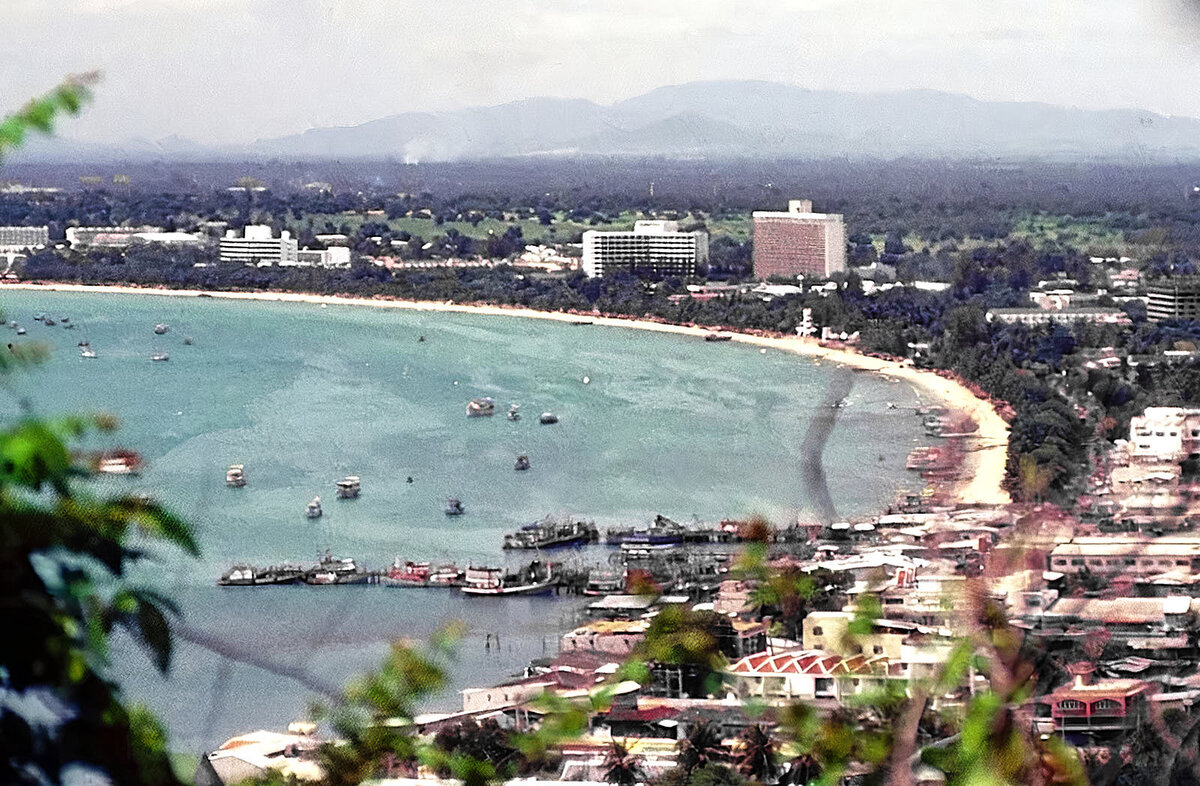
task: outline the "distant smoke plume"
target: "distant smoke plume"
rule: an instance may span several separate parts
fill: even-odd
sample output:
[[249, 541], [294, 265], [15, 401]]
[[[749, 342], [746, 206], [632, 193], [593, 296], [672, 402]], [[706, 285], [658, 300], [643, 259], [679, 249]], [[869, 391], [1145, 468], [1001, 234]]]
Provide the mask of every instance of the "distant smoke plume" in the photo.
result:
[[802, 484], [810, 504], [820, 523], [827, 525], [836, 520], [837, 516], [832, 496], [829, 490], [823, 462], [823, 452], [841, 410], [839, 405], [846, 399], [852, 388], [854, 380], [853, 372], [848, 369], [842, 369], [832, 375], [824, 397], [810, 423], [801, 445], [800, 471]]

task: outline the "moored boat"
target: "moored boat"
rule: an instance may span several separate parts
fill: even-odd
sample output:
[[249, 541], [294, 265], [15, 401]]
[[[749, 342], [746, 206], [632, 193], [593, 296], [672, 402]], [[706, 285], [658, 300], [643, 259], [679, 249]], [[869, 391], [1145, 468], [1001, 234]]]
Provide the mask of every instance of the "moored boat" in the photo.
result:
[[97, 358], [98, 356], [96, 352], [85, 342], [80, 346], [80, 356], [83, 358]]
[[246, 480], [244, 470], [244, 465], [240, 464], [232, 464], [227, 470], [225, 477], [226, 486], [233, 488], [240, 488], [246, 486]]
[[327, 551], [320, 559], [317, 565], [304, 573], [304, 580], [307, 584], [321, 586], [339, 584], [359, 584], [368, 582], [371, 574], [357, 565], [356, 561], [352, 558], [335, 558]]
[[158, 335], [166, 334], [169, 330], [169, 325], [162, 323], [160, 323], [155, 325], [153, 332]]
[[444, 509], [445, 514], [449, 516], [455, 516], [465, 514], [465, 509], [461, 501], [457, 498], [453, 497], [446, 498]]
[[611, 571], [597, 569], [589, 571], [586, 585], [583, 591], [583, 595], [602, 596], [623, 593], [626, 587], [626, 580], [623, 572]]
[[495, 410], [495, 404], [493, 399], [489, 397], [473, 398], [467, 405], [466, 412], [469, 417], [492, 416]]
[[466, 569], [462, 593], [471, 596], [502, 596], [546, 594], [553, 591], [557, 583], [557, 577], [553, 565], [536, 561], [515, 573], [507, 573], [501, 568], [471, 566]]
[[353, 499], [359, 496], [361, 488], [361, 484], [359, 476], [348, 476], [343, 479], [336, 482], [337, 496], [340, 499]]
[[682, 525], [662, 515], [657, 515], [654, 521], [649, 527], [639, 528], [609, 529], [606, 534], [606, 543], [613, 545], [629, 546], [635, 548], [671, 547], [683, 543], [685, 538], [686, 530]]
[[298, 566], [289, 564], [275, 565], [265, 568], [242, 564], [234, 566], [220, 577], [216, 583], [220, 586], [263, 586], [300, 583], [303, 579], [305, 571]]
[[96, 472], [103, 474], [118, 475], [135, 475], [139, 473], [142, 467], [142, 458], [135, 452], [122, 449], [114, 449], [95, 454], [90, 463]]
[[514, 533], [504, 536], [503, 549], [539, 549], [582, 545], [595, 542], [599, 539], [599, 533], [594, 521], [571, 517], [556, 518], [548, 516], [540, 521], [526, 525]]
[[530, 469], [531, 465], [528, 456], [525, 454], [521, 454], [517, 456], [514, 468], [515, 471], [525, 471]]
[[728, 333], [716, 332], [709, 332], [704, 335], [704, 340], [708, 342], [723, 342], [732, 340], [732, 335]]
[[542, 413], [539, 419], [539, 422], [544, 425], [549, 424], [555, 424], [559, 422], [559, 418], [556, 414], [547, 411]]
[[306, 507], [305, 516], [310, 519], [320, 518], [323, 514], [320, 497], [316, 496]]
[[508, 420], [513, 421], [519, 421], [521, 417], [520, 411], [519, 413], [520, 405], [513, 402], [508, 410], [507, 415]]

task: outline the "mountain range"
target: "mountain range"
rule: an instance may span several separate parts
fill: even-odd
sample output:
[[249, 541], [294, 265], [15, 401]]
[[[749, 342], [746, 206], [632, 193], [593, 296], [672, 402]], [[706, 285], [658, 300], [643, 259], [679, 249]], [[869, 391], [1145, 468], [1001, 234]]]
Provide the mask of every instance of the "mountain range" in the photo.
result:
[[24, 161], [146, 160], [313, 159], [377, 158], [419, 162], [564, 155], [687, 158], [869, 158], [976, 159], [1043, 158], [1061, 160], [1098, 159], [1130, 162], [1200, 159], [1200, 119], [1166, 116], [1139, 109], [1087, 110], [1030, 102], [981, 101], [963, 95], [927, 90], [880, 93], [821, 91], [764, 81], [719, 81], [668, 86], [606, 106], [580, 99], [532, 98], [500, 105], [436, 113], [402, 113], [354, 126], [314, 128], [295, 135], [259, 140], [245, 145], [211, 146], [176, 136], [157, 141], [137, 140], [105, 147], [58, 139], [41, 141], [22, 154]]

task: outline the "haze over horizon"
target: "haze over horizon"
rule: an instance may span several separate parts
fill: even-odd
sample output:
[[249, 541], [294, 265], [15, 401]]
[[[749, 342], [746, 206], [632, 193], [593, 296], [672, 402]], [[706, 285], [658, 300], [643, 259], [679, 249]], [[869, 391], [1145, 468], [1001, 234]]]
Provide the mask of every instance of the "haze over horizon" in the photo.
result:
[[453, 110], [535, 97], [582, 98], [606, 105], [663, 86], [703, 80], [767, 80], [819, 90], [870, 92], [928, 89], [959, 93], [987, 101], [1036, 101], [1081, 108], [1138, 108], [1168, 115], [1200, 117], [1200, 95], [1191, 88], [1200, 74], [1199, 17], [1191, 0], [1017, 0], [995, 4], [931, 0], [918, 6], [878, 0], [798, 0], [791, 3], [672, 1], [650, 8], [628, 1], [571, 0], [551, 5], [525, 0], [503, 0], [483, 6], [462, 0], [418, 6], [346, 0], [12, 0], [3, 12], [8, 34], [0, 43], [0, 104], [5, 111], [52, 86], [65, 74], [99, 69], [105, 73], [98, 99], [81, 118], [62, 124], [62, 136], [95, 142], [180, 135], [205, 144], [243, 143], [330, 126], [348, 126], [404, 112]]

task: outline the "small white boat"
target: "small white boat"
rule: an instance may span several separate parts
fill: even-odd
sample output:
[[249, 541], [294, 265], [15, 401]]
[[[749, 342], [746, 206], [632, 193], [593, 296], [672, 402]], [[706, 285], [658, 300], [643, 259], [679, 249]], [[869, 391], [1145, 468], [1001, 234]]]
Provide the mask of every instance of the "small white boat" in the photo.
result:
[[151, 361], [158, 362], [162, 362], [169, 361], [169, 355], [166, 353], [158, 353], [151, 356]]
[[348, 476], [341, 480], [336, 482], [337, 492], [338, 499], [353, 499], [359, 496], [361, 485], [359, 476]]
[[244, 465], [238, 464], [234, 464], [229, 467], [226, 473], [225, 480], [228, 487], [238, 488], [246, 486], [246, 481], [244, 473]]
[[542, 412], [539, 422], [544, 425], [547, 424], [554, 424], [559, 422], [558, 416], [551, 412]]
[[25, 335], [27, 332], [26, 328], [17, 325], [16, 330], [16, 335]]
[[507, 416], [510, 421], [518, 421], [521, 417], [519, 404], [512, 403], [508, 411]]
[[154, 330], [154, 334], [161, 335], [167, 333], [169, 330], [169, 325], [161, 323], [155, 325]]
[[81, 348], [80, 354], [82, 358], [97, 358], [98, 356], [96, 352], [89, 346], [85, 346]]
[[323, 514], [320, 497], [316, 496], [306, 507], [306, 517], [311, 519], [320, 518]]

